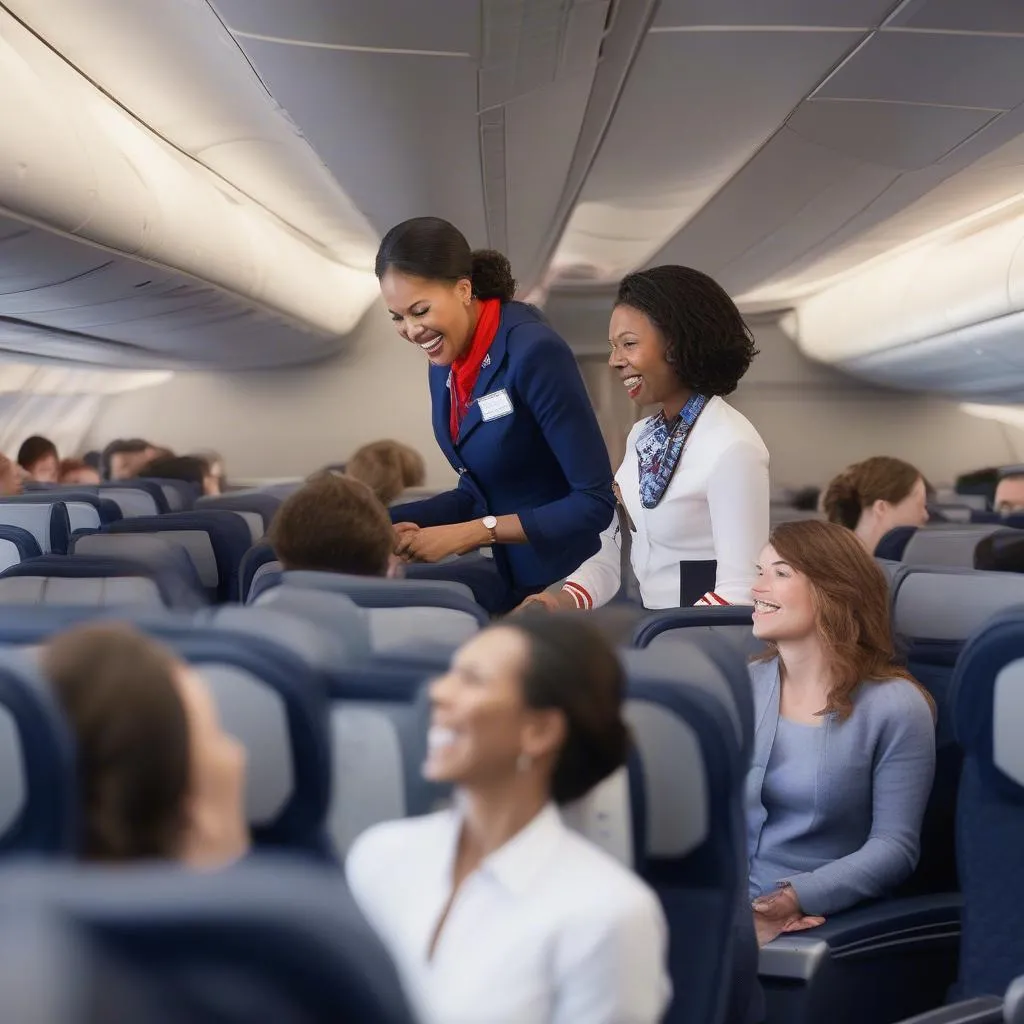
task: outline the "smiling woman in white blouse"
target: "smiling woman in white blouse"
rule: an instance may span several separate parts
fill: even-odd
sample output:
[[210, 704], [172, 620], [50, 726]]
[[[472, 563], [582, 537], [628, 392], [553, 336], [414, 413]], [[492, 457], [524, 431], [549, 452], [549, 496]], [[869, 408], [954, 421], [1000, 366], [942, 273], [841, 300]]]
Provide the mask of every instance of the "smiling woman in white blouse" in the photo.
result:
[[[601, 550], [570, 574], [560, 590], [531, 596], [524, 603], [554, 608], [589, 609], [604, 605], [619, 593], [623, 572], [633, 571], [644, 608], [658, 609], [692, 605], [748, 604], [755, 562], [769, 532], [769, 455], [755, 427], [723, 399], [735, 389], [757, 354], [750, 332], [731, 298], [713, 279], [695, 269], [669, 265], [629, 275], [621, 282], [609, 325], [610, 366], [637, 405], [659, 407], [657, 413], [635, 424], [628, 437], [625, 457], [615, 476], [619, 515], [602, 536]], [[628, 536], [630, 547], [628, 564], [623, 556], [623, 539]]]
[[457, 785], [454, 810], [375, 826], [358, 839], [346, 860], [346, 874], [354, 897], [394, 957], [412, 1001], [428, 1024], [652, 1024], [661, 1020], [672, 990], [666, 972], [667, 930], [660, 904], [652, 891], [627, 868], [564, 824], [557, 808], [579, 798], [625, 763], [629, 737], [621, 713], [624, 678], [617, 656], [600, 635], [582, 621], [529, 617], [484, 631], [457, 651], [449, 671], [431, 685], [432, 716], [425, 776]]

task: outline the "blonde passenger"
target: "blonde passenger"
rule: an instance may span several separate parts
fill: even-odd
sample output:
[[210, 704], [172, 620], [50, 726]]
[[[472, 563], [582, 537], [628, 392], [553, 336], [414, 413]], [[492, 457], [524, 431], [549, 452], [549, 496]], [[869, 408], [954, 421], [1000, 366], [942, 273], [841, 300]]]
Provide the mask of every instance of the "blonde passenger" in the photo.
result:
[[425, 480], [425, 465], [422, 456], [414, 449], [397, 441], [386, 439], [364, 445], [355, 452], [346, 465], [345, 472], [350, 476], [368, 485], [374, 492], [383, 505], [388, 506], [408, 488], [422, 486]]

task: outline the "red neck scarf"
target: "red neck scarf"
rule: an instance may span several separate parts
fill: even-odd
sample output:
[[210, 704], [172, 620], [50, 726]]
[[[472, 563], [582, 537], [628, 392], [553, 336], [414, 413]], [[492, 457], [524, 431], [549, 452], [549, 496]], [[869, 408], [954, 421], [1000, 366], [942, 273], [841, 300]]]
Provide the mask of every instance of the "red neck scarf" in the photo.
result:
[[478, 320], [468, 348], [464, 355], [452, 363], [450, 382], [450, 431], [453, 442], [457, 439], [460, 427], [468, 409], [472, 392], [476, 384], [485, 358], [500, 326], [501, 302], [497, 299], [488, 299], [481, 302]]

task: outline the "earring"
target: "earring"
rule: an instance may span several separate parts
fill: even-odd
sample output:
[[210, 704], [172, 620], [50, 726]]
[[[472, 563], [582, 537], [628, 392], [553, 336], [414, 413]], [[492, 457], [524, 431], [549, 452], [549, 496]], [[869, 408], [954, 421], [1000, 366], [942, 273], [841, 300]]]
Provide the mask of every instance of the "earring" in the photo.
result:
[[526, 773], [532, 768], [532, 758], [524, 752], [519, 754], [516, 761], [516, 768], [519, 773]]

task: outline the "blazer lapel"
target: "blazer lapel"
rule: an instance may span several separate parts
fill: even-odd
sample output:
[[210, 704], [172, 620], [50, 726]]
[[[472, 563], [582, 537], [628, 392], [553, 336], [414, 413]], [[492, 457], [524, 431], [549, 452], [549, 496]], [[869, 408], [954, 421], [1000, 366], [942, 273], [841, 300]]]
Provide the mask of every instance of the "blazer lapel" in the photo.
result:
[[507, 353], [507, 332], [500, 328], [486, 356], [471, 395], [471, 403], [461, 424], [457, 442], [460, 447], [469, 436], [483, 421], [478, 399], [489, 393], [496, 376], [504, 365]]
[[451, 464], [457, 468], [461, 464], [452, 441], [450, 433], [450, 393], [448, 385], [450, 370], [446, 367], [437, 368], [431, 367], [429, 382], [432, 398], [432, 423], [436, 441]]

